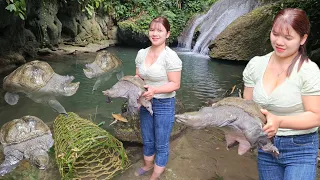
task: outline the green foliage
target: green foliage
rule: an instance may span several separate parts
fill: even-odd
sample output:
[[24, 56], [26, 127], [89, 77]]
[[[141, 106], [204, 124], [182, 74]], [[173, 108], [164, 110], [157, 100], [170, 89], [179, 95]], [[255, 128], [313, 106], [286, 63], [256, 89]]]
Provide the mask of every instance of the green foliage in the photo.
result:
[[[84, 12], [85, 10], [89, 16], [92, 16], [94, 12], [104, 13], [109, 15], [112, 18], [121, 23], [119, 23], [120, 28], [130, 29], [131, 30], [138, 33], [147, 33], [149, 22], [155, 17], [161, 15], [167, 17], [172, 27], [171, 30], [171, 36], [169, 40], [171, 42], [178, 37], [181, 31], [182, 31], [190, 17], [196, 13], [199, 13], [208, 10], [213, 3], [218, 0], [72, 0], [78, 2], [81, 6]], [[66, 0], [63, 1], [67, 2]]]
[[25, 0], [6, 0], [7, 4], [8, 4], [6, 8], [5, 9], [9, 11], [14, 13], [14, 15], [18, 16], [23, 20], [27, 19], [26, 18], [26, 5]]
[[120, 28], [125, 29], [129, 29], [135, 32], [146, 33], [148, 32], [148, 27], [151, 20], [155, 17], [160, 15], [165, 17], [169, 20], [171, 27], [171, 35], [168, 42], [173, 42], [180, 34], [185, 27], [188, 21], [193, 15], [197, 13], [201, 13], [208, 10], [211, 6], [217, 0], [159, 0], [155, 1], [147, 0], [135, 0], [124, 4], [123, 5], [127, 7], [127, 11], [125, 16], [118, 16], [117, 20], [121, 22], [118, 24]]

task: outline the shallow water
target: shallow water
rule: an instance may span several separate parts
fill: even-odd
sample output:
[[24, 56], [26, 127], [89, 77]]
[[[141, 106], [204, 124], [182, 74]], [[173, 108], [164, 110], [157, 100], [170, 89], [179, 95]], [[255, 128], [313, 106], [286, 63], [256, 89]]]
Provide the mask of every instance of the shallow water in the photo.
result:
[[[80, 82], [80, 86], [76, 94], [70, 97], [57, 97], [58, 101], [65, 107], [66, 111], [74, 112], [85, 118], [90, 119], [97, 123], [105, 121], [104, 128], [111, 131], [109, 124], [113, 121], [111, 117], [111, 113], [119, 113], [121, 109], [121, 105], [124, 100], [118, 99], [114, 99], [111, 104], [106, 103], [103, 95], [101, 91], [109, 88], [117, 82], [115, 73], [110, 80], [104, 84], [100, 86], [96, 92], [92, 93], [92, 88], [96, 79], [89, 79], [85, 77], [82, 69], [86, 63], [90, 63], [94, 60], [96, 53], [84, 53], [86, 54], [64, 56], [53, 59], [53, 58], [40, 57], [47, 61], [58, 74], [65, 75], [72, 75], [76, 78], [73, 82]], [[197, 107], [208, 98], [216, 97], [220, 95], [235, 84], [241, 81], [242, 72], [245, 66], [244, 64], [231, 63], [211, 60], [207, 57], [201, 56], [196, 56], [192, 54], [183, 52], [178, 52], [179, 57], [183, 60], [182, 80], [181, 89], [177, 91], [177, 98], [181, 100], [187, 108]], [[57, 115], [51, 108], [34, 102], [23, 95], [20, 95], [20, 100], [16, 105], [12, 106], [8, 105], [4, 101], [0, 103], [0, 118], [1, 116], [0, 126], [13, 119], [28, 115], [33, 115], [38, 117], [47, 122], [52, 122]], [[119, 47], [111, 47], [106, 50], [114, 53], [123, 61], [124, 67], [123, 71], [125, 75], [134, 75], [135, 71], [135, 57], [139, 49]]]

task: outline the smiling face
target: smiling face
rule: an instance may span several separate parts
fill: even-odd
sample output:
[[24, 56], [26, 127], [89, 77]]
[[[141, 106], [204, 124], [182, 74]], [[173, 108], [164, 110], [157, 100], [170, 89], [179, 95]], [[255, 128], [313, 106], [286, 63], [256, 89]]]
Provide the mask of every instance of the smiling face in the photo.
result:
[[165, 42], [168, 37], [169, 37], [170, 33], [170, 31], [167, 31], [165, 27], [159, 22], [152, 22], [149, 29], [149, 39], [151, 42], [153, 46], [158, 46], [165, 45]]
[[276, 22], [274, 25], [270, 34], [270, 38], [271, 44], [277, 56], [283, 58], [293, 57], [297, 55], [299, 50], [299, 47], [305, 43], [307, 38], [307, 37], [306, 33], [305, 35], [301, 37], [292, 27], [292, 26], [287, 23], [283, 22]]

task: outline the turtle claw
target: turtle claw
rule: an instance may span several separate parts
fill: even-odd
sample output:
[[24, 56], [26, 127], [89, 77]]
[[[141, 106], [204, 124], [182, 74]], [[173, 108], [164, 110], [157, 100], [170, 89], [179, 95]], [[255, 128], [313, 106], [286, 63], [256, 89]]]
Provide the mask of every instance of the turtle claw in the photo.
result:
[[59, 114], [66, 116], [64, 117], [68, 118], [68, 114], [66, 113], [61, 113]]
[[112, 102], [110, 97], [107, 96], [106, 99], [106, 103], [111, 103]]

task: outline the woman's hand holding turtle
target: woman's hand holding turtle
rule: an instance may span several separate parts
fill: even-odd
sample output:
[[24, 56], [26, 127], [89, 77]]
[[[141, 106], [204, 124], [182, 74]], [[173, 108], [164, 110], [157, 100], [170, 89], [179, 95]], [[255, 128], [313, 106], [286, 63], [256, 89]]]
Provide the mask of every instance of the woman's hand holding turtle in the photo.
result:
[[155, 93], [155, 88], [151, 87], [147, 85], [144, 86], [146, 90], [147, 91], [143, 93], [142, 96], [146, 98], [146, 100], [151, 100], [153, 97]]
[[267, 135], [269, 139], [270, 138], [276, 135], [277, 132], [281, 122], [282, 121], [278, 118], [279, 117], [271, 113], [265, 109], [261, 109], [261, 112], [266, 116], [267, 122], [266, 124], [263, 128], [264, 131]]

